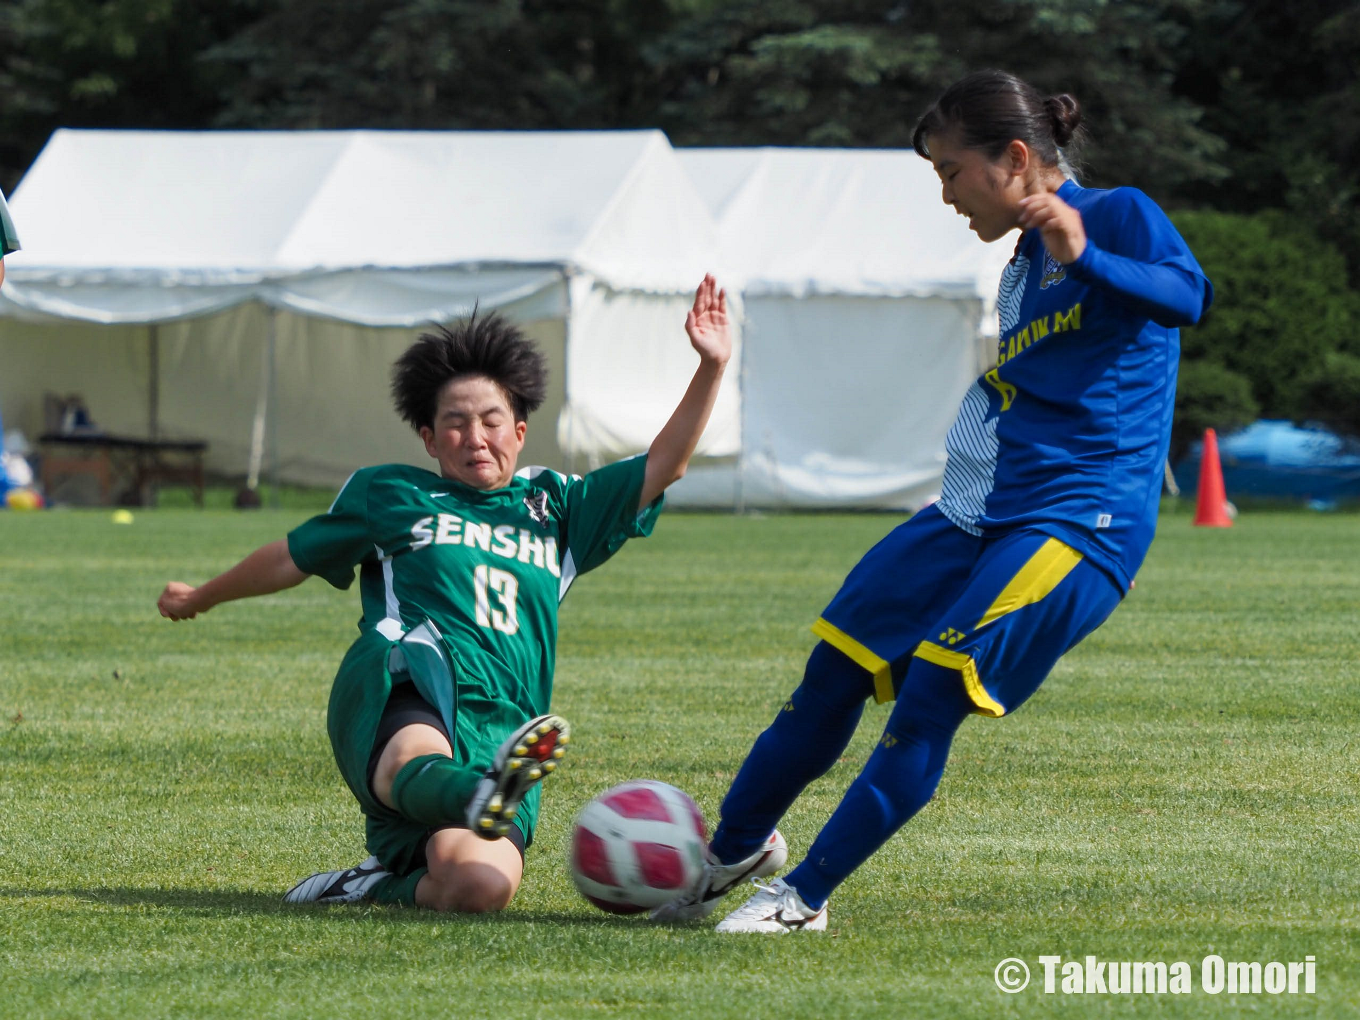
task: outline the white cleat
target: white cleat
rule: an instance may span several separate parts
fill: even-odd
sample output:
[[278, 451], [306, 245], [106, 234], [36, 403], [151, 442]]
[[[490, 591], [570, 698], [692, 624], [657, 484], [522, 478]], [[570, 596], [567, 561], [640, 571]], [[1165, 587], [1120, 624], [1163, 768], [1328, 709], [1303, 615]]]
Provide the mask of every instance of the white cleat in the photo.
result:
[[480, 781], [466, 810], [466, 822], [470, 830], [489, 841], [506, 836], [524, 797], [530, 789], [558, 767], [570, 742], [570, 725], [559, 716], [548, 714], [530, 720], [509, 736], [497, 751], [491, 767]]
[[814, 910], [807, 905], [793, 888], [782, 879], [776, 879], [768, 885], [752, 880], [758, 891], [741, 907], [730, 914], [716, 926], [716, 931], [723, 933], [784, 933], [803, 930], [814, 931], [825, 930], [827, 926], [827, 906]]
[[284, 901], [291, 903], [352, 903], [363, 899], [370, 889], [389, 873], [374, 855], [358, 866], [344, 870], [316, 873], [302, 880], [285, 894]]
[[687, 921], [704, 918], [713, 912], [721, 898], [745, 881], [768, 877], [779, 871], [787, 863], [788, 851], [786, 841], [776, 829], [758, 851], [750, 856], [730, 865], [723, 865], [710, 856], [706, 860], [702, 875], [696, 887], [681, 897], [652, 910], [649, 915], [652, 921], [663, 922]]

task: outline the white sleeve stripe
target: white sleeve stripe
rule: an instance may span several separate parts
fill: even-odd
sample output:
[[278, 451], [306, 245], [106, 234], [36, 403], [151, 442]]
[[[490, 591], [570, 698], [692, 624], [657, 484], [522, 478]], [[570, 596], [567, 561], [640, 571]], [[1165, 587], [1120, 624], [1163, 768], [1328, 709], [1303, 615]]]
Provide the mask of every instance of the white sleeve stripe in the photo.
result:
[[380, 546], [375, 545], [382, 568], [385, 591], [385, 605], [388, 618], [400, 621], [401, 617], [399, 601], [395, 592], [391, 557], [384, 553]]
[[577, 573], [572, 552], [569, 547], [561, 565], [561, 577], [559, 589], [559, 603], [563, 600]]
[[356, 470], [345, 480], [332, 503], [328, 509], [327, 514], [332, 512], [339, 501], [349, 483], [358, 472]]

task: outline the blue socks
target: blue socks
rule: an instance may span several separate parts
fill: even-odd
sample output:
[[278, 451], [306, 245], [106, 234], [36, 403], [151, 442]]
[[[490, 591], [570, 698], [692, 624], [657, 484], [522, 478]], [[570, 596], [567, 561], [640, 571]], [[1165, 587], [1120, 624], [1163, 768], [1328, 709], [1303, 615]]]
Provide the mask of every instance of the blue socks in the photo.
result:
[[804, 680], [780, 711], [771, 725], [758, 737], [722, 805], [720, 822], [710, 846], [719, 861], [731, 863], [755, 853], [793, 802], [808, 784], [826, 773], [845, 750], [860, 719], [865, 701], [872, 692], [872, 677], [837, 649], [823, 642], [815, 647], [806, 666]]
[[[870, 856], [931, 799], [939, 783], [954, 733], [973, 709], [957, 671], [912, 658], [882, 738], [802, 862], [785, 879], [814, 910], [823, 906], [832, 890]], [[768, 729], [760, 735], [725, 797], [711, 848], [718, 860], [731, 863], [755, 853], [805, 786], [828, 771], [848, 745], [873, 686], [870, 674], [824, 642], [812, 652], [803, 681]]]
[[931, 799], [940, 781], [954, 733], [972, 709], [958, 672], [913, 658], [881, 741], [802, 861], [786, 878], [810, 907], [818, 910], [826, 901], [832, 890], [881, 846]]

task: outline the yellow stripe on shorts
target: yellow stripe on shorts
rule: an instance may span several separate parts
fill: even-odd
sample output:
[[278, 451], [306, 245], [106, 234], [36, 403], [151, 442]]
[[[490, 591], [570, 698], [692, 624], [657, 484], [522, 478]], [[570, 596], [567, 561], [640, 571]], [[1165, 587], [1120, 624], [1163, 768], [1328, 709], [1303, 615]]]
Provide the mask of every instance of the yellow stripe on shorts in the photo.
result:
[[1050, 537], [1031, 557], [1007, 585], [975, 625], [976, 630], [1009, 613], [1040, 601], [1050, 593], [1083, 559], [1082, 555], [1060, 540]]
[[975, 662], [972, 657], [964, 653], [951, 650], [930, 642], [922, 641], [913, 654], [928, 662], [960, 672], [967, 693], [974, 706], [974, 713], [993, 718], [1001, 718], [1005, 713], [1005, 708], [990, 696], [983, 685]]
[[895, 697], [892, 682], [890, 664], [865, 646], [824, 619], [820, 618], [810, 627], [814, 635], [836, 648], [873, 676], [875, 702], [880, 704], [893, 701]]

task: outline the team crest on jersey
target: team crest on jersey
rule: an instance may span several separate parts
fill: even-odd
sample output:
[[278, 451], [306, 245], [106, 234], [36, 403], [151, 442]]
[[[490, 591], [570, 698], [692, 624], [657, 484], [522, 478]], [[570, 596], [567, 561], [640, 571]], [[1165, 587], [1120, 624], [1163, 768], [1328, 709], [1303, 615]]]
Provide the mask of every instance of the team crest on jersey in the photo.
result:
[[524, 498], [523, 502], [533, 520], [546, 530], [550, 519], [547, 506], [548, 498], [546, 491], [538, 490]]
[[1047, 289], [1051, 285], [1056, 285], [1062, 282], [1066, 277], [1066, 267], [1055, 259], [1051, 254], [1045, 253], [1045, 259], [1043, 269], [1043, 274], [1040, 285], [1041, 290]]

